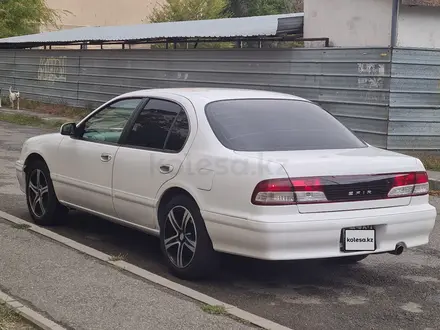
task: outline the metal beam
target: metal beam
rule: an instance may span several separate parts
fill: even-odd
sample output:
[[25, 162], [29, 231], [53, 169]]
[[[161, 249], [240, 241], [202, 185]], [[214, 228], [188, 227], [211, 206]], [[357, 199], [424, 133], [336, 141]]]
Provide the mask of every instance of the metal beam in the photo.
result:
[[390, 46], [394, 48], [397, 44], [398, 24], [398, 19], [400, 6], [401, 0], [393, 0], [392, 17], [391, 36]]

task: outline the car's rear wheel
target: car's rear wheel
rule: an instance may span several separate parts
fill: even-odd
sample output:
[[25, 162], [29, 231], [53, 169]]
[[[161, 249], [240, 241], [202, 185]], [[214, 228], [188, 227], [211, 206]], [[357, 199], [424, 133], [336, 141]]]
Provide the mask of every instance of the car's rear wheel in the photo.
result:
[[26, 197], [29, 213], [36, 224], [45, 226], [60, 224], [64, 219], [68, 212], [68, 209], [60, 204], [56, 196], [48, 167], [45, 162], [39, 160], [30, 163], [27, 168], [26, 183]]
[[217, 253], [214, 250], [203, 219], [197, 205], [191, 198], [184, 195], [180, 195], [173, 198], [168, 202], [160, 216], [160, 220], [161, 230], [160, 234], [161, 248], [171, 272], [179, 278], [192, 280], [199, 279], [206, 277], [213, 273], [217, 267], [218, 263]]

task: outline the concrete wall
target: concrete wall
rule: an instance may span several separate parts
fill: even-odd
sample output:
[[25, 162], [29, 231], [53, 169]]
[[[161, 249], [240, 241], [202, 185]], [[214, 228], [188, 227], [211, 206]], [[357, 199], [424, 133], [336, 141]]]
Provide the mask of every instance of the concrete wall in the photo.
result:
[[397, 45], [400, 47], [412, 47], [435, 48], [440, 48], [440, 7], [402, 6], [400, 8], [398, 24], [398, 36]]
[[329, 37], [331, 45], [337, 47], [389, 47], [391, 39], [392, 0], [306, 0], [304, 5], [305, 17], [305, 22], [304, 33], [306, 38], [325, 37]]
[[[49, 7], [58, 10], [66, 10], [72, 13], [62, 15], [61, 28], [66, 29], [87, 26], [122, 25], [139, 24], [150, 15], [154, 7], [158, 4], [164, 3], [164, 0], [46, 0]], [[53, 28], [43, 28], [43, 30], [53, 30]]]

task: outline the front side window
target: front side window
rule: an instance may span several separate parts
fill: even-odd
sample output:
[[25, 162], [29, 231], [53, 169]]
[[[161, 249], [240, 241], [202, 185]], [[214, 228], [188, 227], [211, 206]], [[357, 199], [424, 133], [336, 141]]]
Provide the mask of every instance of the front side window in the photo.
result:
[[237, 151], [251, 151], [255, 152], [272, 151], [284, 151], [330, 149], [345, 149], [366, 147], [366, 145], [347, 128], [329, 113], [315, 104], [299, 100], [277, 99], [244, 99], [240, 100], [228, 100], [212, 102], [206, 106], [205, 113], [212, 129], [218, 139], [225, 147]]
[[164, 149], [171, 128], [174, 123], [177, 116], [183, 109], [177, 104], [173, 102], [164, 100], [151, 99], [139, 114], [130, 132], [127, 137], [125, 144], [132, 146], [153, 149]]
[[142, 100], [140, 97], [135, 99], [127, 99], [115, 102], [104, 108], [86, 121], [83, 130], [81, 138], [84, 140], [102, 142], [114, 143], [118, 142], [124, 128], [133, 113]]

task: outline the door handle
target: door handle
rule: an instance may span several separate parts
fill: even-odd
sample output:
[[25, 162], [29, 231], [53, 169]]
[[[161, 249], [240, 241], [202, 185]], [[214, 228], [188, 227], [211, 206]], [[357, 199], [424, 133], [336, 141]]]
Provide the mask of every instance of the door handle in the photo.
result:
[[162, 174], [167, 174], [172, 172], [173, 170], [173, 166], [171, 165], [161, 165], [159, 169]]
[[102, 153], [100, 158], [102, 162], [109, 162], [112, 158], [113, 157], [109, 154], [105, 153]]

